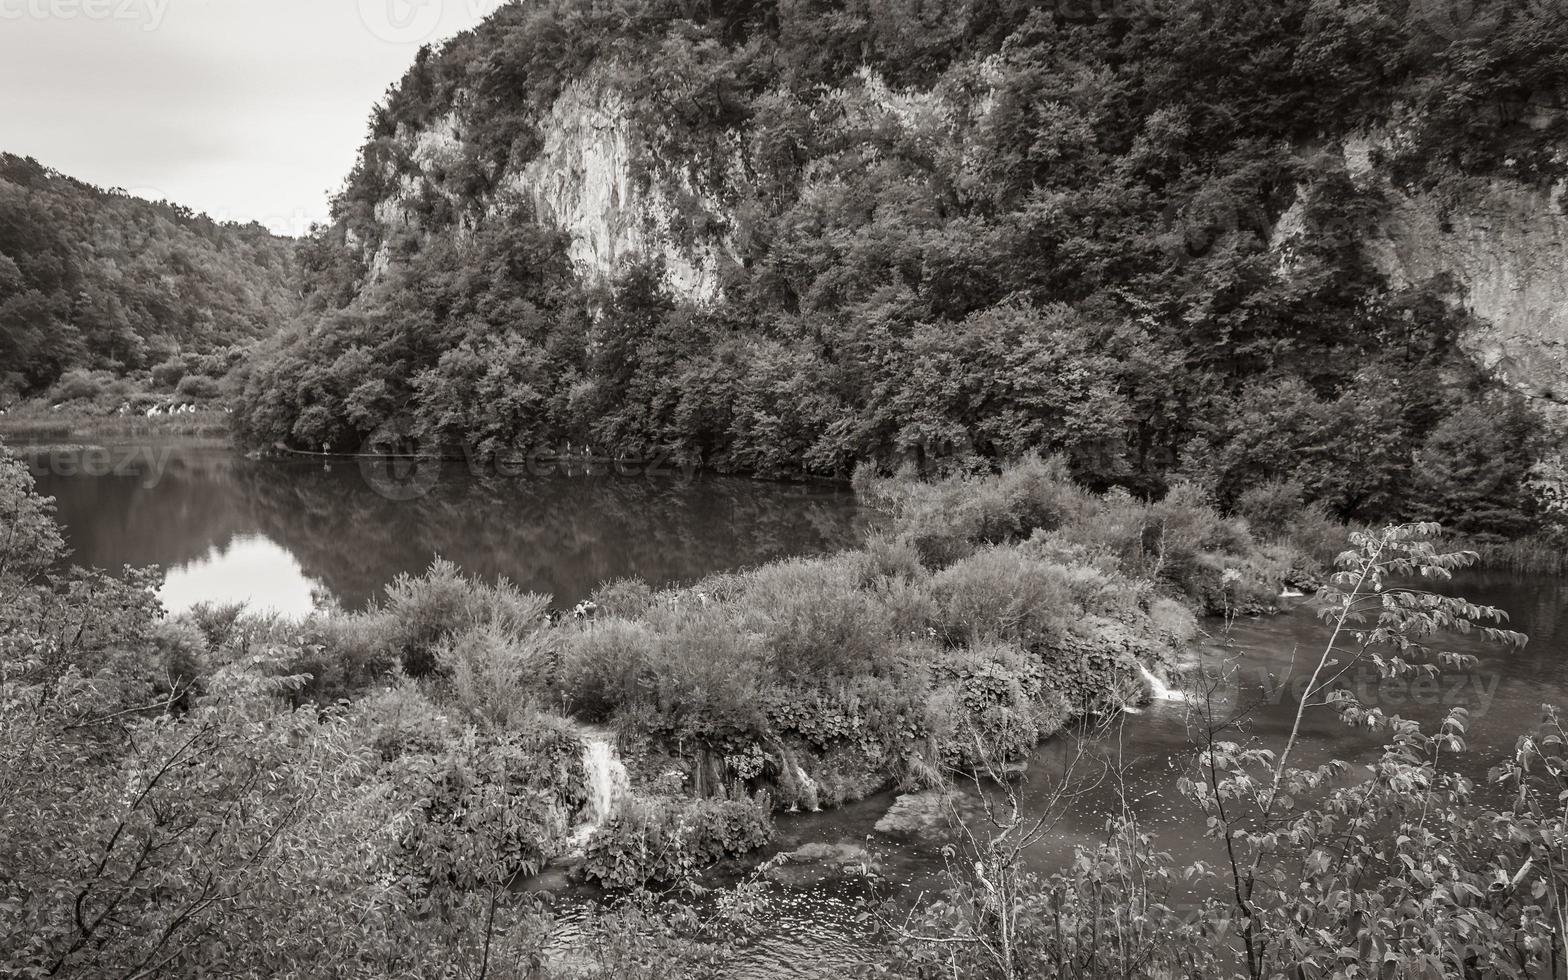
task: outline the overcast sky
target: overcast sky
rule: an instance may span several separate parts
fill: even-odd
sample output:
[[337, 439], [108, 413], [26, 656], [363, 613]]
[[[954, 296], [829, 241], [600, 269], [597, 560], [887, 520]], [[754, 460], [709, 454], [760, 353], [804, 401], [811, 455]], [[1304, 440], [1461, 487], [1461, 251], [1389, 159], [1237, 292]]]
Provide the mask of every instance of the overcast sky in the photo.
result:
[[327, 213], [326, 197], [340, 186], [364, 137], [371, 107], [410, 65], [420, 44], [449, 36], [482, 20], [501, 0], [0, 0], [0, 150], [27, 155], [71, 176], [154, 199], [165, 198], [228, 220], [258, 220], [282, 234], [299, 234]]

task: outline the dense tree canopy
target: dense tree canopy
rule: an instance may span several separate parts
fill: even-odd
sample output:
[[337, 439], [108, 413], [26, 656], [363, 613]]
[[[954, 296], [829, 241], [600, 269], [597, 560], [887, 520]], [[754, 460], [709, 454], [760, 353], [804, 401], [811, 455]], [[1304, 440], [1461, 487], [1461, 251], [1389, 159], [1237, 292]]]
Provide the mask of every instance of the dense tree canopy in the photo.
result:
[[197, 355], [249, 341], [275, 331], [298, 311], [293, 242], [273, 235], [259, 225], [222, 224], [177, 205], [147, 202], [118, 191], [105, 191], [51, 171], [33, 160], [0, 153], [0, 400], [48, 388], [68, 369], [105, 369], [117, 373], [149, 368], [181, 352]]
[[[1378, 172], [1411, 186], [1503, 173], [1526, 181], [1559, 177], [1563, 119], [1526, 110], [1564, 80], [1568, 26], [1543, 6], [1513, 1], [1459, 27], [1403, 0], [1186, 0], [1045, 7], [1003, 0], [554, 3], [505, 5], [486, 24], [421, 57], [374, 117], [363, 157], [337, 202], [338, 221], [306, 246], [313, 314], [258, 359], [240, 414], [242, 434], [257, 445], [355, 445], [388, 421], [435, 444], [494, 452], [574, 445], [768, 475], [845, 475], [860, 461], [974, 466], [1036, 448], [1065, 453], [1082, 481], [1158, 495], [1176, 472], [1201, 481], [1224, 505], [1265, 481], [1300, 479], [1308, 496], [1351, 518], [1439, 517], [1476, 494], [1511, 503], [1474, 522], [1476, 532], [1511, 533], [1530, 521], [1520, 490], [1540, 428], [1518, 404], [1448, 425], [1444, 420], [1483, 397], [1510, 403], [1457, 346], [1467, 321], [1426, 286], [1395, 288], [1375, 269], [1364, 247], [1386, 204], [1380, 183], [1353, 180], [1339, 145], [1358, 132], [1399, 133], [1379, 145]], [[723, 242], [722, 299], [698, 305], [671, 294], [657, 263], [624, 267], [612, 283], [584, 282], [565, 257], [569, 242], [508, 197], [522, 166], [540, 153], [543, 116], [567, 85], [591, 77], [623, 93], [647, 183], [671, 200], [673, 233], [687, 243]], [[1505, 437], [1524, 447], [1491, 493], [1474, 466], [1422, 471], [1423, 494], [1404, 493], [1438, 427], [1449, 450], [1472, 458]], [[459, 155], [434, 168], [413, 151], [414, 135], [452, 117], [461, 133]], [[1295, 232], [1282, 243], [1278, 224], [1288, 208]], [[385, 221], [386, 203], [398, 202], [408, 220]]]

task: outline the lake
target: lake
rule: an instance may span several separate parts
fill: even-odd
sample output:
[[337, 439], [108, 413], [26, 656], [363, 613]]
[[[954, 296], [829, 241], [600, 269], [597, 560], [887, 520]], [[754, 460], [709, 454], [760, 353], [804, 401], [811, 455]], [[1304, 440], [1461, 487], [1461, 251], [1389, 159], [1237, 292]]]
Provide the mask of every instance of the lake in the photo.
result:
[[175, 614], [199, 602], [248, 601], [254, 609], [301, 615], [323, 598], [362, 609], [399, 573], [420, 573], [438, 555], [485, 579], [508, 578], [523, 589], [553, 595], [558, 605], [571, 606], [608, 580], [636, 576], [657, 587], [693, 581], [712, 572], [793, 556], [833, 551], [855, 543], [863, 519], [852, 493], [843, 486], [784, 484], [688, 473], [672, 468], [612, 471], [612, 467], [539, 463], [518, 470], [472, 467], [465, 462], [426, 463], [413, 472], [387, 472], [385, 462], [301, 457], [250, 461], [216, 441], [169, 440], [49, 451], [16, 447], [29, 461], [40, 492], [54, 497], [76, 564], [110, 568], [156, 564], [167, 570], [163, 604]]

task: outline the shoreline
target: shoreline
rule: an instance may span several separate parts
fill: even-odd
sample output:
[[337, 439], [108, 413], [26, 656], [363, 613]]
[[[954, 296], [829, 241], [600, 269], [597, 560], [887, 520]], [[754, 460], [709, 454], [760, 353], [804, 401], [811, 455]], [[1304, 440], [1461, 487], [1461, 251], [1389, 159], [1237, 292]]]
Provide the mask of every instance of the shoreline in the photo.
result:
[[67, 412], [12, 411], [0, 416], [0, 438], [21, 448], [27, 444], [13, 442], [18, 439], [34, 440], [40, 438], [77, 441], [107, 439], [161, 438], [177, 436], [197, 436], [221, 441], [234, 448], [228, 413], [214, 408], [191, 413], [148, 417], [141, 415], [95, 415]]

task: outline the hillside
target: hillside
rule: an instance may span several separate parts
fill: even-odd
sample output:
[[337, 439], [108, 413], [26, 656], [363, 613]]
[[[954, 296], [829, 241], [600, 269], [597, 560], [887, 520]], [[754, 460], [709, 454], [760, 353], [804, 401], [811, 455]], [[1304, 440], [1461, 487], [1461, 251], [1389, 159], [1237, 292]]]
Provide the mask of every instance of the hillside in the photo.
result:
[[1063, 453], [1084, 483], [1157, 494], [1182, 477], [1231, 507], [1246, 495], [1316, 500], [1347, 518], [1432, 517], [1478, 533], [1514, 535], [1537, 521], [1526, 478], [1551, 437], [1537, 409], [1558, 398], [1567, 326], [1560, 206], [1568, 27], [1557, 5], [1521, 0], [1476, 9], [1392, 0], [1173, 0], [1044, 8], [1014, 0], [548, 2], [503, 6], [482, 26], [421, 57], [374, 115], [361, 159], [336, 203], [336, 221], [304, 250], [310, 314], [255, 362], [239, 416], [242, 436], [257, 445], [354, 446], [386, 426], [423, 444], [486, 454], [568, 444], [772, 476], [847, 475], [857, 464], [974, 467], [1032, 450]]
[[259, 225], [223, 224], [169, 202], [154, 203], [90, 185], [50, 170], [30, 158], [0, 154], [0, 401], [49, 389], [65, 371], [76, 368], [121, 374], [152, 368], [178, 354], [201, 355], [250, 342], [278, 328], [300, 310], [293, 240], [272, 235]]

